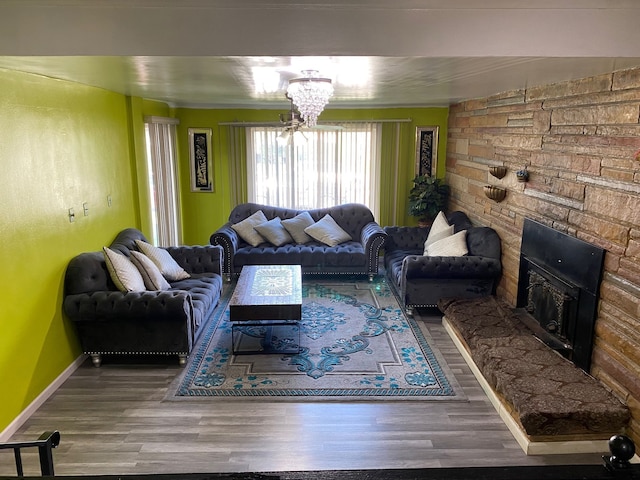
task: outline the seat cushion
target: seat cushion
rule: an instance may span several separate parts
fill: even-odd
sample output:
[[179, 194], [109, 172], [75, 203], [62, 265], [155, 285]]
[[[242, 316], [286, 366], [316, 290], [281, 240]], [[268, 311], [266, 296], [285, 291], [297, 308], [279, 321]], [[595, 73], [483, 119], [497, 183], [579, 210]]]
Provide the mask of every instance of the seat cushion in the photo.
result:
[[263, 244], [257, 247], [242, 247], [237, 250], [234, 258], [235, 266], [240, 267], [246, 265], [261, 264], [272, 265], [276, 264], [291, 265], [299, 264], [303, 267], [312, 267], [317, 268], [330, 266], [335, 267], [363, 267], [366, 263], [366, 256], [363, 246], [358, 242], [346, 242], [334, 247], [330, 247], [319, 242], [313, 241], [303, 245], [289, 244], [278, 247]]
[[222, 276], [211, 273], [202, 273], [200, 274], [193, 274], [190, 278], [173, 282], [171, 284], [171, 290], [183, 290], [189, 292], [192, 299], [194, 324], [197, 328], [206, 318], [206, 316], [217, 303], [219, 299], [222, 288]]

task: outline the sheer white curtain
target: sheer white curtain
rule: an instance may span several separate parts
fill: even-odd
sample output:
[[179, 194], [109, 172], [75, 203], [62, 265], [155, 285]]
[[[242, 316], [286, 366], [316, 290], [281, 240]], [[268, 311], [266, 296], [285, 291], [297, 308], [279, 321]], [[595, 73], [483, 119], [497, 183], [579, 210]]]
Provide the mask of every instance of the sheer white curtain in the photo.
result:
[[145, 117], [145, 128], [147, 152], [148, 176], [152, 223], [152, 237], [150, 241], [156, 245], [161, 246], [179, 245], [181, 243], [180, 228], [179, 205], [175, 159], [176, 155], [176, 126], [180, 121], [174, 118], [154, 117]]
[[279, 145], [277, 139], [282, 129], [270, 127], [247, 127], [247, 163], [248, 197], [252, 202], [297, 209], [322, 208], [350, 202], [362, 203], [368, 206], [377, 218], [379, 213], [380, 157], [380, 125], [375, 123], [346, 123], [339, 126], [339, 130], [318, 130], [304, 131], [304, 138], [296, 134], [288, 145]]

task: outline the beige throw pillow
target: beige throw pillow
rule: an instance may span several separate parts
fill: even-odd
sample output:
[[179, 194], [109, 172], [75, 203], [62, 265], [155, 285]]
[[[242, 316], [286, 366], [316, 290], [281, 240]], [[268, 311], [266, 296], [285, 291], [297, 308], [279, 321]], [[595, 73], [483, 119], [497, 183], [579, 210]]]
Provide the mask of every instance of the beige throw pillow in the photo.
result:
[[131, 251], [131, 262], [136, 266], [142, 277], [147, 290], [154, 290], [152, 291], [165, 290], [172, 288], [166, 280], [154, 262], [142, 253], [135, 251]]
[[329, 214], [328, 214], [314, 224], [304, 229], [304, 231], [313, 238], [318, 241], [332, 247], [345, 242], [352, 240], [351, 236], [341, 228]]
[[455, 234], [439, 240], [428, 246], [427, 251], [427, 255], [432, 256], [462, 256], [467, 254], [468, 250], [466, 240], [466, 230], [463, 230]]
[[297, 244], [304, 244], [311, 241], [313, 238], [306, 233], [304, 229], [314, 224], [315, 222], [309, 213], [305, 211], [290, 219], [282, 220], [282, 224]]
[[136, 240], [136, 244], [141, 251], [155, 264], [166, 279], [170, 281], [175, 281], [190, 278], [190, 276], [173, 258], [166, 250], [147, 243], [140, 240]]
[[275, 246], [280, 246], [288, 243], [292, 243], [293, 241], [292, 237], [284, 227], [280, 218], [278, 217], [273, 218], [273, 219], [254, 227], [257, 232]]
[[116, 286], [120, 291], [125, 293], [130, 292], [138, 292], [145, 291], [146, 289], [142, 276], [130, 259], [123, 255], [112, 250], [107, 247], [103, 247], [103, 251], [106, 265], [112, 280]]
[[427, 255], [427, 247], [431, 244], [439, 240], [447, 237], [453, 235], [454, 229], [454, 225], [449, 225], [445, 215], [441, 210], [434, 220], [429, 231], [428, 237], [424, 243], [424, 255]]
[[262, 243], [266, 240], [253, 228], [268, 221], [261, 209], [245, 219], [231, 226], [245, 242], [255, 247]]

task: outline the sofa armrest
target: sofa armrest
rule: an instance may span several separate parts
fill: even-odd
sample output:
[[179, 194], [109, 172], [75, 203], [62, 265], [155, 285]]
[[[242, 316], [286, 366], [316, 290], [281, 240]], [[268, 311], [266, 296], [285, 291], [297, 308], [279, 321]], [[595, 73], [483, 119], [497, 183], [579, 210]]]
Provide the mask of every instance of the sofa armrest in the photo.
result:
[[447, 257], [435, 256], [408, 255], [403, 261], [402, 269], [404, 278], [411, 279], [430, 278], [443, 279], [488, 278], [497, 278], [501, 273], [501, 264], [499, 260], [493, 258], [478, 256]]
[[167, 247], [166, 249], [179, 265], [189, 273], [214, 273], [222, 275], [222, 264], [223, 250], [221, 246], [208, 245], [203, 246], [177, 246]]
[[163, 291], [130, 292], [126, 293], [118, 291], [101, 291], [90, 293], [67, 295], [64, 300], [63, 307], [66, 314], [70, 319], [76, 322], [109, 322], [115, 319], [122, 322], [137, 322], [146, 317], [155, 321], [174, 322], [184, 322], [190, 318], [192, 306], [190, 293], [182, 290], [167, 290]]
[[416, 250], [423, 251], [424, 247], [424, 243], [428, 236], [429, 228], [419, 227], [395, 226], [387, 226], [384, 229], [388, 236], [385, 246], [385, 250], [390, 252], [397, 250]]
[[381, 227], [375, 222], [371, 222], [364, 226], [361, 232], [361, 236], [360, 240], [365, 249], [369, 249], [374, 243], [378, 244], [378, 248], [382, 247], [386, 243], [387, 235], [382, 227]]
[[217, 246], [221, 246], [223, 250], [223, 259], [222, 270], [224, 274], [229, 275], [232, 273], [233, 267], [233, 262], [236, 251], [238, 250], [240, 239], [236, 231], [231, 227], [232, 223], [228, 222], [213, 233], [210, 238], [210, 244]]
[[370, 276], [378, 272], [378, 259], [380, 250], [384, 245], [386, 243], [387, 235], [382, 227], [375, 222], [370, 222], [362, 228], [360, 240], [364, 248], [367, 260], [367, 272]]

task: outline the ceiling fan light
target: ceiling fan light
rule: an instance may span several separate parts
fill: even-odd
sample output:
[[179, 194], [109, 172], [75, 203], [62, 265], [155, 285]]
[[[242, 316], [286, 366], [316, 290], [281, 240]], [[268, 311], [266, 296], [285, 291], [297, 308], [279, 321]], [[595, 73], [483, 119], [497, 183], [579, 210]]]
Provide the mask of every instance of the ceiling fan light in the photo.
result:
[[324, 108], [333, 94], [333, 88], [331, 79], [318, 76], [318, 72], [314, 70], [306, 70], [302, 72], [305, 76], [300, 78], [296, 78], [289, 81], [287, 92], [308, 127], [314, 127], [317, 123], [317, 118]]
[[287, 145], [289, 141], [290, 137], [290, 133], [288, 130], [284, 130], [276, 139], [276, 142], [280, 145]]

